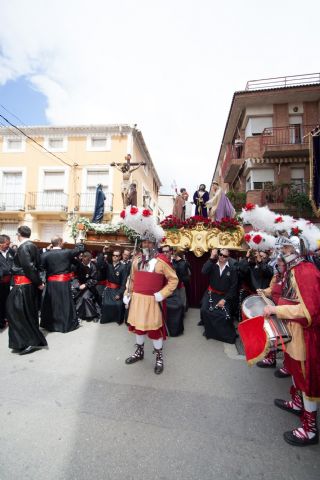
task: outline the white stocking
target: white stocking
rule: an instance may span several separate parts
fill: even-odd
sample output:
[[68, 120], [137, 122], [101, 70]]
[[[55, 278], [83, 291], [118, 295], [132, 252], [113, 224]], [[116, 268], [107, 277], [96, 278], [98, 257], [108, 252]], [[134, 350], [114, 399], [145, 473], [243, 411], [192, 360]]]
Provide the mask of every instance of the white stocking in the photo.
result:
[[306, 399], [306, 397], [304, 393], [303, 392], [303, 397], [304, 409], [309, 412], [313, 412], [317, 411], [317, 402]]
[[137, 345], [143, 345], [145, 340], [145, 335], [137, 335], [136, 333], [136, 341]]
[[162, 348], [163, 344], [163, 339], [161, 338], [157, 340], [153, 340], [153, 344], [154, 348], [158, 350]]

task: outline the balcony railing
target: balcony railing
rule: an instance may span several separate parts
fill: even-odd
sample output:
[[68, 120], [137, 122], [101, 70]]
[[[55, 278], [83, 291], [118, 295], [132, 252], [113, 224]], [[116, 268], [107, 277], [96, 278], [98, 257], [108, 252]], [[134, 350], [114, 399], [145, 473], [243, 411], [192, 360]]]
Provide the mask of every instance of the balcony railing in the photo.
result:
[[309, 195], [309, 191], [310, 187], [308, 183], [304, 182], [295, 183], [281, 184], [275, 185], [270, 182], [269, 184], [265, 184], [264, 189], [265, 196], [265, 200], [269, 203], [285, 203], [289, 196], [297, 194], [304, 194]]
[[305, 135], [312, 130], [316, 126], [312, 125], [291, 125], [284, 127], [275, 127], [265, 128], [262, 133], [261, 138], [261, 142], [263, 146], [293, 145], [300, 145], [308, 143], [308, 137]]
[[24, 211], [25, 207], [25, 195], [22, 193], [1, 193], [0, 196], [0, 211]]
[[[93, 212], [95, 206], [96, 192], [91, 192], [87, 193], [81, 193], [77, 195], [77, 204], [76, 206], [78, 211], [83, 212]], [[112, 193], [106, 192], [108, 193], [105, 193], [106, 198], [105, 203], [105, 212], [108, 213], [113, 211], [113, 200], [114, 194]]]
[[303, 85], [316, 84], [320, 84], [320, 73], [314, 73], [310, 74], [304, 74], [292, 76], [288, 76], [269, 78], [265, 79], [253, 80], [248, 81], [246, 85], [246, 90], [257, 90], [264, 89], [281, 88], [298, 86]]
[[271, 182], [265, 182], [263, 190], [250, 190], [246, 192], [246, 199], [247, 203], [255, 203], [261, 206], [269, 204], [271, 209], [283, 213], [288, 213], [296, 217], [312, 217], [313, 213], [311, 204], [309, 198], [310, 185], [307, 182], [275, 184]]
[[66, 212], [68, 209], [68, 195], [63, 192], [59, 191], [47, 191], [43, 192], [32, 192], [29, 194], [28, 205], [28, 210], [33, 210], [53, 212]]

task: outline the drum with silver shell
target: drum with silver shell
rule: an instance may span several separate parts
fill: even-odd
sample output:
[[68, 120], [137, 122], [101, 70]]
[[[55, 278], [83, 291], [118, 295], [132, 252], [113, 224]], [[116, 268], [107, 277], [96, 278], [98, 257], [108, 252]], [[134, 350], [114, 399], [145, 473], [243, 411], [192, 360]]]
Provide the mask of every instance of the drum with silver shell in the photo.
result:
[[[283, 345], [291, 341], [291, 336], [285, 321], [277, 318], [277, 317], [273, 315], [269, 318], [264, 318], [264, 329], [267, 335], [269, 344], [269, 348], [272, 350], [283, 350]], [[242, 305], [242, 311], [244, 319], [248, 319], [259, 316], [263, 316], [263, 312], [264, 308], [267, 304], [264, 298], [258, 295], [251, 295], [245, 299]], [[268, 298], [268, 305], [272, 305], [275, 306], [274, 302]]]

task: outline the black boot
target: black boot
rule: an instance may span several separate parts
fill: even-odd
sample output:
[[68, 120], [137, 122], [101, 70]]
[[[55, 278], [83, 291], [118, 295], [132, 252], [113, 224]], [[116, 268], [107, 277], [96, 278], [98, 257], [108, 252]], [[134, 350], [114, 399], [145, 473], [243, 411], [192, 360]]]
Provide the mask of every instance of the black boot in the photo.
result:
[[144, 344], [141, 345], [137, 344], [136, 344], [136, 350], [134, 354], [128, 357], [125, 361], [126, 364], [131, 364], [135, 363], [140, 360], [143, 360], [144, 356]]
[[164, 368], [163, 359], [163, 350], [162, 348], [160, 349], [154, 349], [153, 353], [157, 354], [156, 355], [156, 361], [154, 369], [155, 374], [161, 374]]

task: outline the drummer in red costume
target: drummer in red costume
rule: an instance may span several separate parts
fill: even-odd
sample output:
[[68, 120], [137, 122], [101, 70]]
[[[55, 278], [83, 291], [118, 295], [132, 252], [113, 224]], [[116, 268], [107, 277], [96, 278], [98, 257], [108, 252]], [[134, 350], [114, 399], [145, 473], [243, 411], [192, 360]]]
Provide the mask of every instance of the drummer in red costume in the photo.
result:
[[320, 401], [320, 364], [319, 360], [320, 342], [320, 273], [314, 264], [304, 261], [299, 249], [299, 238], [295, 237], [288, 238], [280, 236], [276, 245], [281, 249], [287, 268], [283, 290], [277, 306], [268, 306], [263, 310], [266, 317], [275, 313], [279, 319], [288, 319], [288, 327], [292, 335], [292, 340], [287, 346], [287, 350], [285, 354], [285, 365], [292, 376], [293, 384], [290, 391], [292, 399], [288, 401], [280, 399], [275, 399], [275, 405], [282, 409], [301, 417], [301, 427], [284, 433], [284, 440], [291, 445], [302, 446], [315, 444], [319, 443], [319, 433], [317, 425], [317, 401]]
[[156, 355], [156, 360], [154, 371], [157, 374], [162, 373], [164, 367], [163, 362], [163, 341], [166, 337], [164, 318], [165, 305], [163, 305], [163, 301], [174, 292], [178, 284], [178, 279], [174, 270], [170, 262], [165, 255], [157, 253], [156, 244], [156, 239], [151, 232], [146, 232], [141, 238], [141, 246], [142, 250], [141, 254], [137, 256], [133, 262], [131, 273], [131, 278], [129, 277], [126, 291], [123, 300], [126, 305], [130, 305], [129, 313], [127, 322], [129, 326], [129, 331], [135, 333], [136, 337], [136, 351], [126, 359], [125, 364], [131, 364], [144, 359], [144, 343], [147, 335], [153, 342], [154, 352]]
[[[285, 272], [286, 268], [286, 264], [281, 255], [279, 255], [276, 262], [275, 269], [276, 272], [273, 277], [268, 288], [264, 289], [257, 289], [257, 293], [260, 295], [264, 295], [272, 299], [275, 304], [277, 305], [282, 293]], [[272, 349], [266, 356], [262, 361], [257, 362], [257, 366], [261, 368], [274, 368], [277, 366], [277, 362], [276, 358], [277, 350]], [[287, 371], [286, 366], [283, 366], [275, 371], [275, 376], [279, 378], [284, 378], [292, 375]]]

